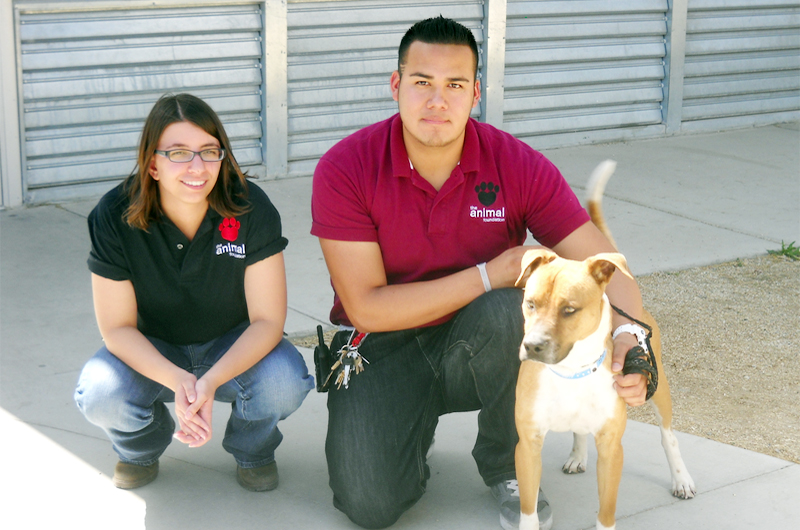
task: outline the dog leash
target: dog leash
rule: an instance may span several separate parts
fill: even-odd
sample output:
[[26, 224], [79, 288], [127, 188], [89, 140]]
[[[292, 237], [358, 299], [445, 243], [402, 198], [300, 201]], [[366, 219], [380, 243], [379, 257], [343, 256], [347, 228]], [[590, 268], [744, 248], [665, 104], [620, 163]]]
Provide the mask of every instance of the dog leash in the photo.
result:
[[652, 334], [652, 328], [645, 323], [629, 315], [615, 305], [610, 306], [620, 315], [634, 322], [647, 331], [647, 333], [643, 343], [632, 348], [628, 351], [623, 367], [622, 374], [627, 375], [633, 373], [644, 375], [647, 381], [647, 387], [646, 400], [649, 400], [656, 391], [658, 384], [658, 373], [656, 359], [650, 341]]

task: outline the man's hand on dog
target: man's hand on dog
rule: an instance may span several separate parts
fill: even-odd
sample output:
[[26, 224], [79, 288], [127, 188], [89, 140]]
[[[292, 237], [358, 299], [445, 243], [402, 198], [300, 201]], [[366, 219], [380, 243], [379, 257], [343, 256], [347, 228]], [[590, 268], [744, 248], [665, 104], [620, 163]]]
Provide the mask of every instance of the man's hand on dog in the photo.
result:
[[646, 378], [641, 374], [636, 374], [622, 375], [622, 371], [626, 356], [629, 350], [638, 344], [636, 337], [629, 333], [620, 333], [614, 341], [614, 350], [612, 358], [612, 370], [616, 375], [614, 376], [615, 384], [615, 388], [621, 398], [630, 406], [639, 406], [645, 404], [647, 389]]
[[520, 275], [520, 264], [525, 253], [530, 250], [545, 249], [546, 247], [535, 245], [522, 245], [508, 249], [487, 263], [486, 268], [493, 289], [506, 288], [514, 287], [517, 280]]

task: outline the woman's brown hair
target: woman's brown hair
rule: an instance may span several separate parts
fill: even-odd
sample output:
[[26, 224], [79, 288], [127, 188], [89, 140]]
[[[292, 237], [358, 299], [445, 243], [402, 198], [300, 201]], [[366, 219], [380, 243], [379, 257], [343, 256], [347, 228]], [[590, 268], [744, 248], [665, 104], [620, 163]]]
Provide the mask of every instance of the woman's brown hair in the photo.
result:
[[198, 97], [184, 93], [175, 95], [166, 94], [158, 100], [147, 117], [142, 133], [139, 146], [137, 164], [130, 176], [126, 179], [124, 187], [130, 199], [130, 204], [124, 215], [124, 220], [132, 227], [147, 230], [151, 221], [158, 219], [163, 213], [160, 206], [157, 182], [150, 176], [149, 169], [161, 135], [168, 126], [177, 122], [187, 122], [195, 125], [217, 139], [225, 152], [225, 157], [221, 162], [220, 172], [216, 184], [208, 196], [209, 206], [224, 217], [233, 217], [249, 210], [246, 200], [247, 191], [246, 177], [234, 158], [228, 137], [219, 118], [210, 106]]

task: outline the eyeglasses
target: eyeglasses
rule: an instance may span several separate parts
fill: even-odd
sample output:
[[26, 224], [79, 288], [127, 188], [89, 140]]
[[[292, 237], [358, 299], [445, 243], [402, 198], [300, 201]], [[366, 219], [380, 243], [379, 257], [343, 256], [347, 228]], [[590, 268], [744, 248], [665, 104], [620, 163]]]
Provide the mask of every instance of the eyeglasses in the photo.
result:
[[217, 162], [222, 160], [225, 155], [225, 150], [222, 148], [211, 148], [196, 152], [185, 149], [177, 149], [166, 151], [155, 150], [155, 153], [163, 156], [167, 158], [172, 162], [181, 163], [187, 163], [192, 161], [195, 155], [199, 155], [204, 162]]

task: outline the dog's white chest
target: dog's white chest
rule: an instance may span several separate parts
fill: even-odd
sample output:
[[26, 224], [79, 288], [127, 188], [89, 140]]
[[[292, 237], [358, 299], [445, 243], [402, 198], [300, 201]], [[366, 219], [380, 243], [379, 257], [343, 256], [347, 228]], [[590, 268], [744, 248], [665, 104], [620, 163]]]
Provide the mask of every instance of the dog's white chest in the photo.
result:
[[596, 433], [614, 414], [619, 397], [613, 386], [613, 378], [611, 372], [601, 365], [594, 373], [578, 379], [567, 379], [552, 372], [549, 368], [542, 370], [539, 376], [538, 392], [531, 411], [535, 424], [545, 429], [558, 432], [571, 431], [579, 434]]

